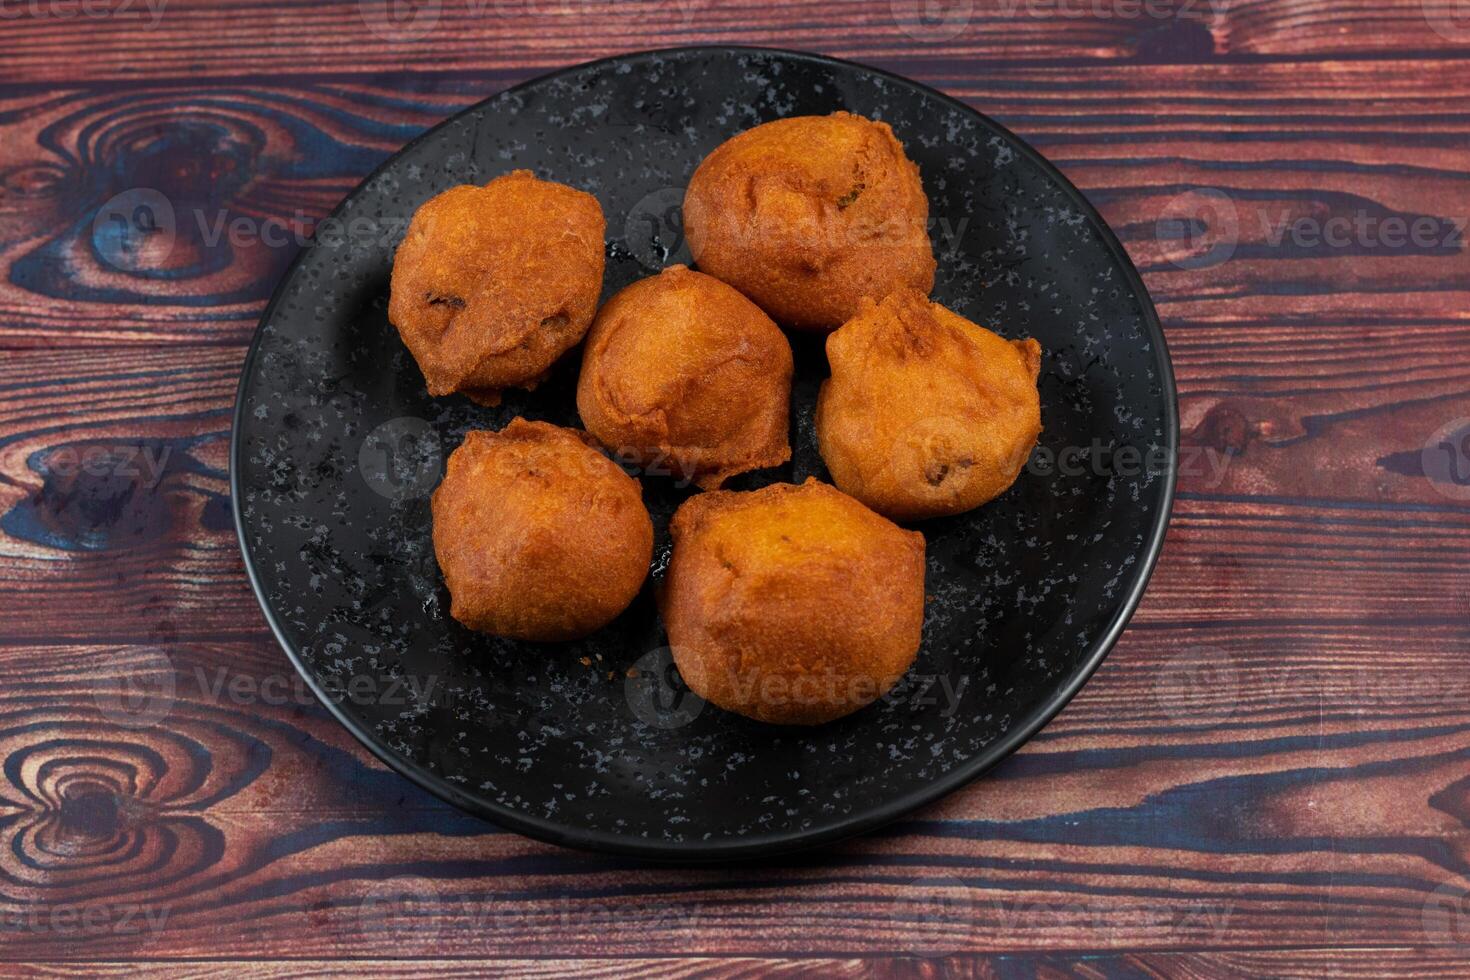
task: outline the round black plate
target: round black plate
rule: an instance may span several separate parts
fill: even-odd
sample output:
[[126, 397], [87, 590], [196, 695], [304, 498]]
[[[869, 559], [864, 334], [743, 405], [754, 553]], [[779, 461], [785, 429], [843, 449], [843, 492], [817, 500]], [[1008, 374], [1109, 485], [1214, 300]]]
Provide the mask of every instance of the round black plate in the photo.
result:
[[[841, 838], [878, 826], [963, 784], [1012, 751], [1058, 711], [1100, 663], [1134, 609], [1159, 550], [1170, 507], [1178, 433], [1172, 373], [1152, 304], [1122, 248], [1084, 197], [1024, 142], [959, 102], [902, 78], [849, 63], [769, 49], [699, 48], [637, 54], [575, 67], [503, 92], [416, 139], [351, 193], [286, 275], [264, 316], [243, 370], [234, 422], [231, 483], [238, 531], [251, 580], [275, 634], [307, 681], [343, 723], [388, 765], [456, 805], [538, 839], [608, 851], [685, 860], [768, 854]], [[909, 678], [884, 701], [813, 731], [767, 727], [678, 696], [652, 594], [668, 555], [667, 518], [691, 491], [672, 476], [646, 476], [643, 490], [657, 529], [654, 575], [631, 609], [584, 642], [533, 646], [474, 634], [453, 623], [431, 547], [428, 497], [446, 456], [470, 428], [499, 428], [517, 415], [575, 427], [575, 352], [533, 393], [511, 393], [497, 410], [459, 398], [433, 399], [385, 315], [392, 251], [419, 203], [448, 187], [523, 168], [596, 194], [609, 220], [605, 296], [673, 261], [688, 261], [677, 228], [682, 188], [701, 157], [731, 135], [769, 119], [841, 109], [889, 122], [922, 171], [940, 261], [934, 298], [1009, 337], [1036, 336], [1044, 347], [1042, 444], [1014, 489], [977, 512], [921, 524], [929, 544], [924, 644]], [[791, 465], [737, 480], [736, 489], [826, 475], [813, 441], [812, 406], [825, 369], [820, 338], [797, 336]]]

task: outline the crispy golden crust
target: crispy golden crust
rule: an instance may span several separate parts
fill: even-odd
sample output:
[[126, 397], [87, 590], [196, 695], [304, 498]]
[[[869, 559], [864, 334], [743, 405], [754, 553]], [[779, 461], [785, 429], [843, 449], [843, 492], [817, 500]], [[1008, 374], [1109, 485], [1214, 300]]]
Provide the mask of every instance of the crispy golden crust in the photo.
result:
[[918, 532], [905, 531], [828, 485], [810, 479], [800, 486], [778, 484], [748, 493], [721, 491], [693, 496], [677, 510], [671, 525], [674, 548], [660, 602], [675, 662], [690, 689], [715, 705], [759, 720], [779, 724], [821, 724], [856, 710], [886, 693], [910, 666], [920, 645], [924, 607], [924, 539]]
[[565, 185], [538, 179], [523, 169], [492, 180], [483, 187], [460, 185], [431, 198], [418, 209], [394, 257], [388, 315], [422, 370], [430, 395], [463, 392], [482, 404], [497, 404], [502, 387], [533, 388], [557, 359], [582, 339], [595, 313], [603, 279], [605, 221], [597, 199]]
[[785, 335], [759, 308], [721, 281], [676, 265], [624, 288], [601, 309], [587, 337], [577, 392], [578, 411], [587, 430], [621, 459], [635, 460], [652, 470], [661, 467], [704, 488], [716, 488], [733, 474], [781, 464], [790, 458], [787, 430], [793, 360]]
[[1042, 431], [1037, 387], [1041, 350], [1036, 340], [1008, 341], [912, 291], [897, 291], [877, 305], [866, 301], [860, 313], [826, 339], [831, 376], [822, 386], [817, 403], [816, 428], [821, 454], [838, 488], [893, 519], [916, 519], [964, 512], [997, 497], [1014, 483]]
[[449, 459], [445, 476], [432, 498], [433, 538], [436, 555], [452, 598], [451, 616], [469, 628], [504, 636], [540, 641], [578, 639], [608, 623], [634, 599], [647, 575], [654, 536], [638, 483], [594, 448], [581, 432], [517, 418], [499, 432], [471, 431]]
[[928, 206], [918, 172], [887, 124], [839, 111], [829, 116], [794, 117], [767, 123], [739, 134], [715, 149], [695, 170], [684, 199], [684, 230], [698, 268], [732, 285], [785, 325], [809, 329], [833, 329], [855, 314], [860, 298], [880, 299], [898, 286], [927, 293], [933, 286], [936, 264], [926, 229]]

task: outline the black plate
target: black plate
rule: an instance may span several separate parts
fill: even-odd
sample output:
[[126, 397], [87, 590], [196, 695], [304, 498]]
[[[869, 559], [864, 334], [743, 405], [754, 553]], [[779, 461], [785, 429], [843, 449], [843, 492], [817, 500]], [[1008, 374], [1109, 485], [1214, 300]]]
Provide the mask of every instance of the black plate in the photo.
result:
[[[768, 49], [698, 48], [629, 55], [572, 68], [501, 93], [419, 137], [350, 194], [288, 273], [265, 313], [245, 365], [235, 413], [231, 473], [236, 522], [251, 580], [276, 636], [307, 681], [342, 722], [388, 765], [458, 806], [526, 834], [562, 844], [681, 860], [768, 854], [841, 838], [878, 826], [967, 782], [1019, 746], [1067, 702], [1104, 657], [1135, 607], [1160, 547], [1170, 508], [1178, 433], [1173, 379], [1160, 328], [1144, 288], [1121, 247], [1085, 198], [1024, 142], [959, 102], [902, 78], [850, 63]], [[609, 220], [605, 296], [685, 255], [676, 229], [681, 190], [699, 159], [732, 134], [774, 118], [840, 109], [889, 122], [923, 172], [939, 260], [935, 299], [1010, 337], [1035, 336], [1044, 345], [1042, 446], [1016, 486], [995, 503], [960, 517], [927, 522], [929, 603], [922, 650], [908, 680], [880, 703], [818, 730], [776, 729], [673, 695], [652, 589], [668, 555], [667, 518], [690, 491], [668, 477], [643, 480], [657, 532], [654, 576], [629, 611], [585, 642], [540, 647], [475, 635], [453, 623], [431, 548], [428, 494], [466, 429], [501, 426], [517, 415], [575, 426], [576, 354], [569, 355], [535, 393], [511, 393], [500, 409], [482, 409], [461, 398], [433, 399], [385, 316], [392, 251], [414, 209], [443, 188], [525, 168], [596, 194]], [[815, 448], [811, 409], [825, 366], [819, 338], [797, 336], [791, 465], [739, 480], [738, 487], [827, 476]]]

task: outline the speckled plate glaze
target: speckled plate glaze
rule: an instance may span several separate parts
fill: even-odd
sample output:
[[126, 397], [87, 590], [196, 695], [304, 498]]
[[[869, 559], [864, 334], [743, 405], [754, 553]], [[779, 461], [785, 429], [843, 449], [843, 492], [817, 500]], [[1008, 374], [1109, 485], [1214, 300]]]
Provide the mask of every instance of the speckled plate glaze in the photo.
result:
[[[458, 806], [538, 839], [619, 853], [684, 860], [770, 854], [843, 838], [875, 827], [963, 785], [1013, 750], [1062, 708], [1102, 660], [1136, 606], [1160, 547], [1171, 503], [1178, 432], [1172, 375], [1155, 312], [1122, 248], [1084, 197], [1023, 141], [961, 103], [905, 79], [849, 63], [769, 49], [697, 48], [638, 54], [571, 68], [499, 94], [416, 139], [351, 193], [282, 281], [254, 339], [239, 388], [232, 445], [232, 498], [247, 569], [273, 631], [307, 681], [342, 722], [389, 766]], [[450, 186], [525, 168], [596, 194], [608, 218], [606, 296], [667, 263], [686, 260], [676, 222], [683, 187], [698, 161], [724, 139], [765, 120], [844, 109], [889, 122], [923, 172], [939, 263], [935, 299], [1010, 337], [1035, 336], [1043, 344], [1043, 442], [1016, 487], [986, 508], [926, 524], [928, 609], [922, 649], [909, 678], [878, 704], [817, 730], [775, 729], [725, 713], [679, 690], [652, 595], [668, 556], [667, 519], [691, 490], [672, 477], [645, 476], [644, 492], [658, 532], [652, 578], [630, 609], [606, 629], [579, 643], [536, 646], [476, 635], [453, 623], [432, 551], [428, 497], [447, 455], [471, 428], [499, 428], [518, 415], [575, 427], [575, 352], [533, 393], [513, 393], [495, 410], [459, 398], [433, 399], [385, 316], [392, 251], [419, 203]], [[797, 336], [790, 465], [737, 480], [737, 489], [825, 475], [811, 425], [815, 396], [826, 369], [819, 337]]]

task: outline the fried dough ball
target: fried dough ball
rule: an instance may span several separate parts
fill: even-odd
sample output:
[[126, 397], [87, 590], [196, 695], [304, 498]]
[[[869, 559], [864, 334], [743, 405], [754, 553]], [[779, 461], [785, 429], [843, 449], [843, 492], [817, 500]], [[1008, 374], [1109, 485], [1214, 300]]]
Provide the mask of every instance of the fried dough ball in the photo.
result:
[[890, 689], [912, 664], [920, 645], [924, 607], [925, 546], [922, 534], [900, 528], [829, 485], [809, 479], [802, 485], [776, 484], [751, 492], [720, 491], [693, 496], [677, 510], [671, 525], [674, 548], [660, 603], [674, 659], [684, 680], [695, 693], [721, 708], [769, 723], [808, 725], [831, 721], [871, 703]]
[[481, 404], [498, 405], [503, 387], [533, 388], [563, 353], [581, 340], [593, 318], [603, 282], [605, 220], [595, 197], [565, 185], [536, 179], [529, 170], [517, 170], [479, 187], [461, 184], [430, 199], [418, 209], [394, 258], [388, 316], [421, 368], [431, 396], [462, 392]]
[[1042, 430], [1037, 383], [1042, 348], [1034, 339], [1009, 341], [911, 290], [900, 290], [876, 304], [867, 300], [859, 314], [827, 338], [826, 349], [832, 376], [822, 384], [817, 404], [816, 427], [820, 451], [836, 485], [878, 512], [895, 519], [916, 519], [961, 513], [995, 498], [1015, 482]]
[[499, 432], [471, 431], [448, 459], [446, 474], [431, 498], [434, 549], [451, 595], [451, 615], [466, 627], [502, 636], [535, 641], [567, 640], [585, 636], [611, 621], [634, 599], [647, 575], [654, 533], [637, 482], [593, 447], [581, 432], [517, 418]]
[[936, 264], [926, 229], [929, 208], [917, 170], [887, 124], [844, 112], [825, 116], [792, 117], [756, 126], [719, 145], [697, 168], [686, 191], [683, 222], [690, 251], [700, 269], [734, 286], [783, 324], [797, 328], [830, 330], [856, 314], [860, 298], [880, 299], [898, 286], [928, 293], [933, 287]]
[[716, 488], [735, 473], [782, 464], [790, 458], [787, 430], [793, 359], [785, 335], [758, 307], [721, 281], [677, 265], [620, 290], [599, 312], [585, 344], [577, 395], [578, 411], [589, 432], [620, 457], [691, 479], [701, 488]]

